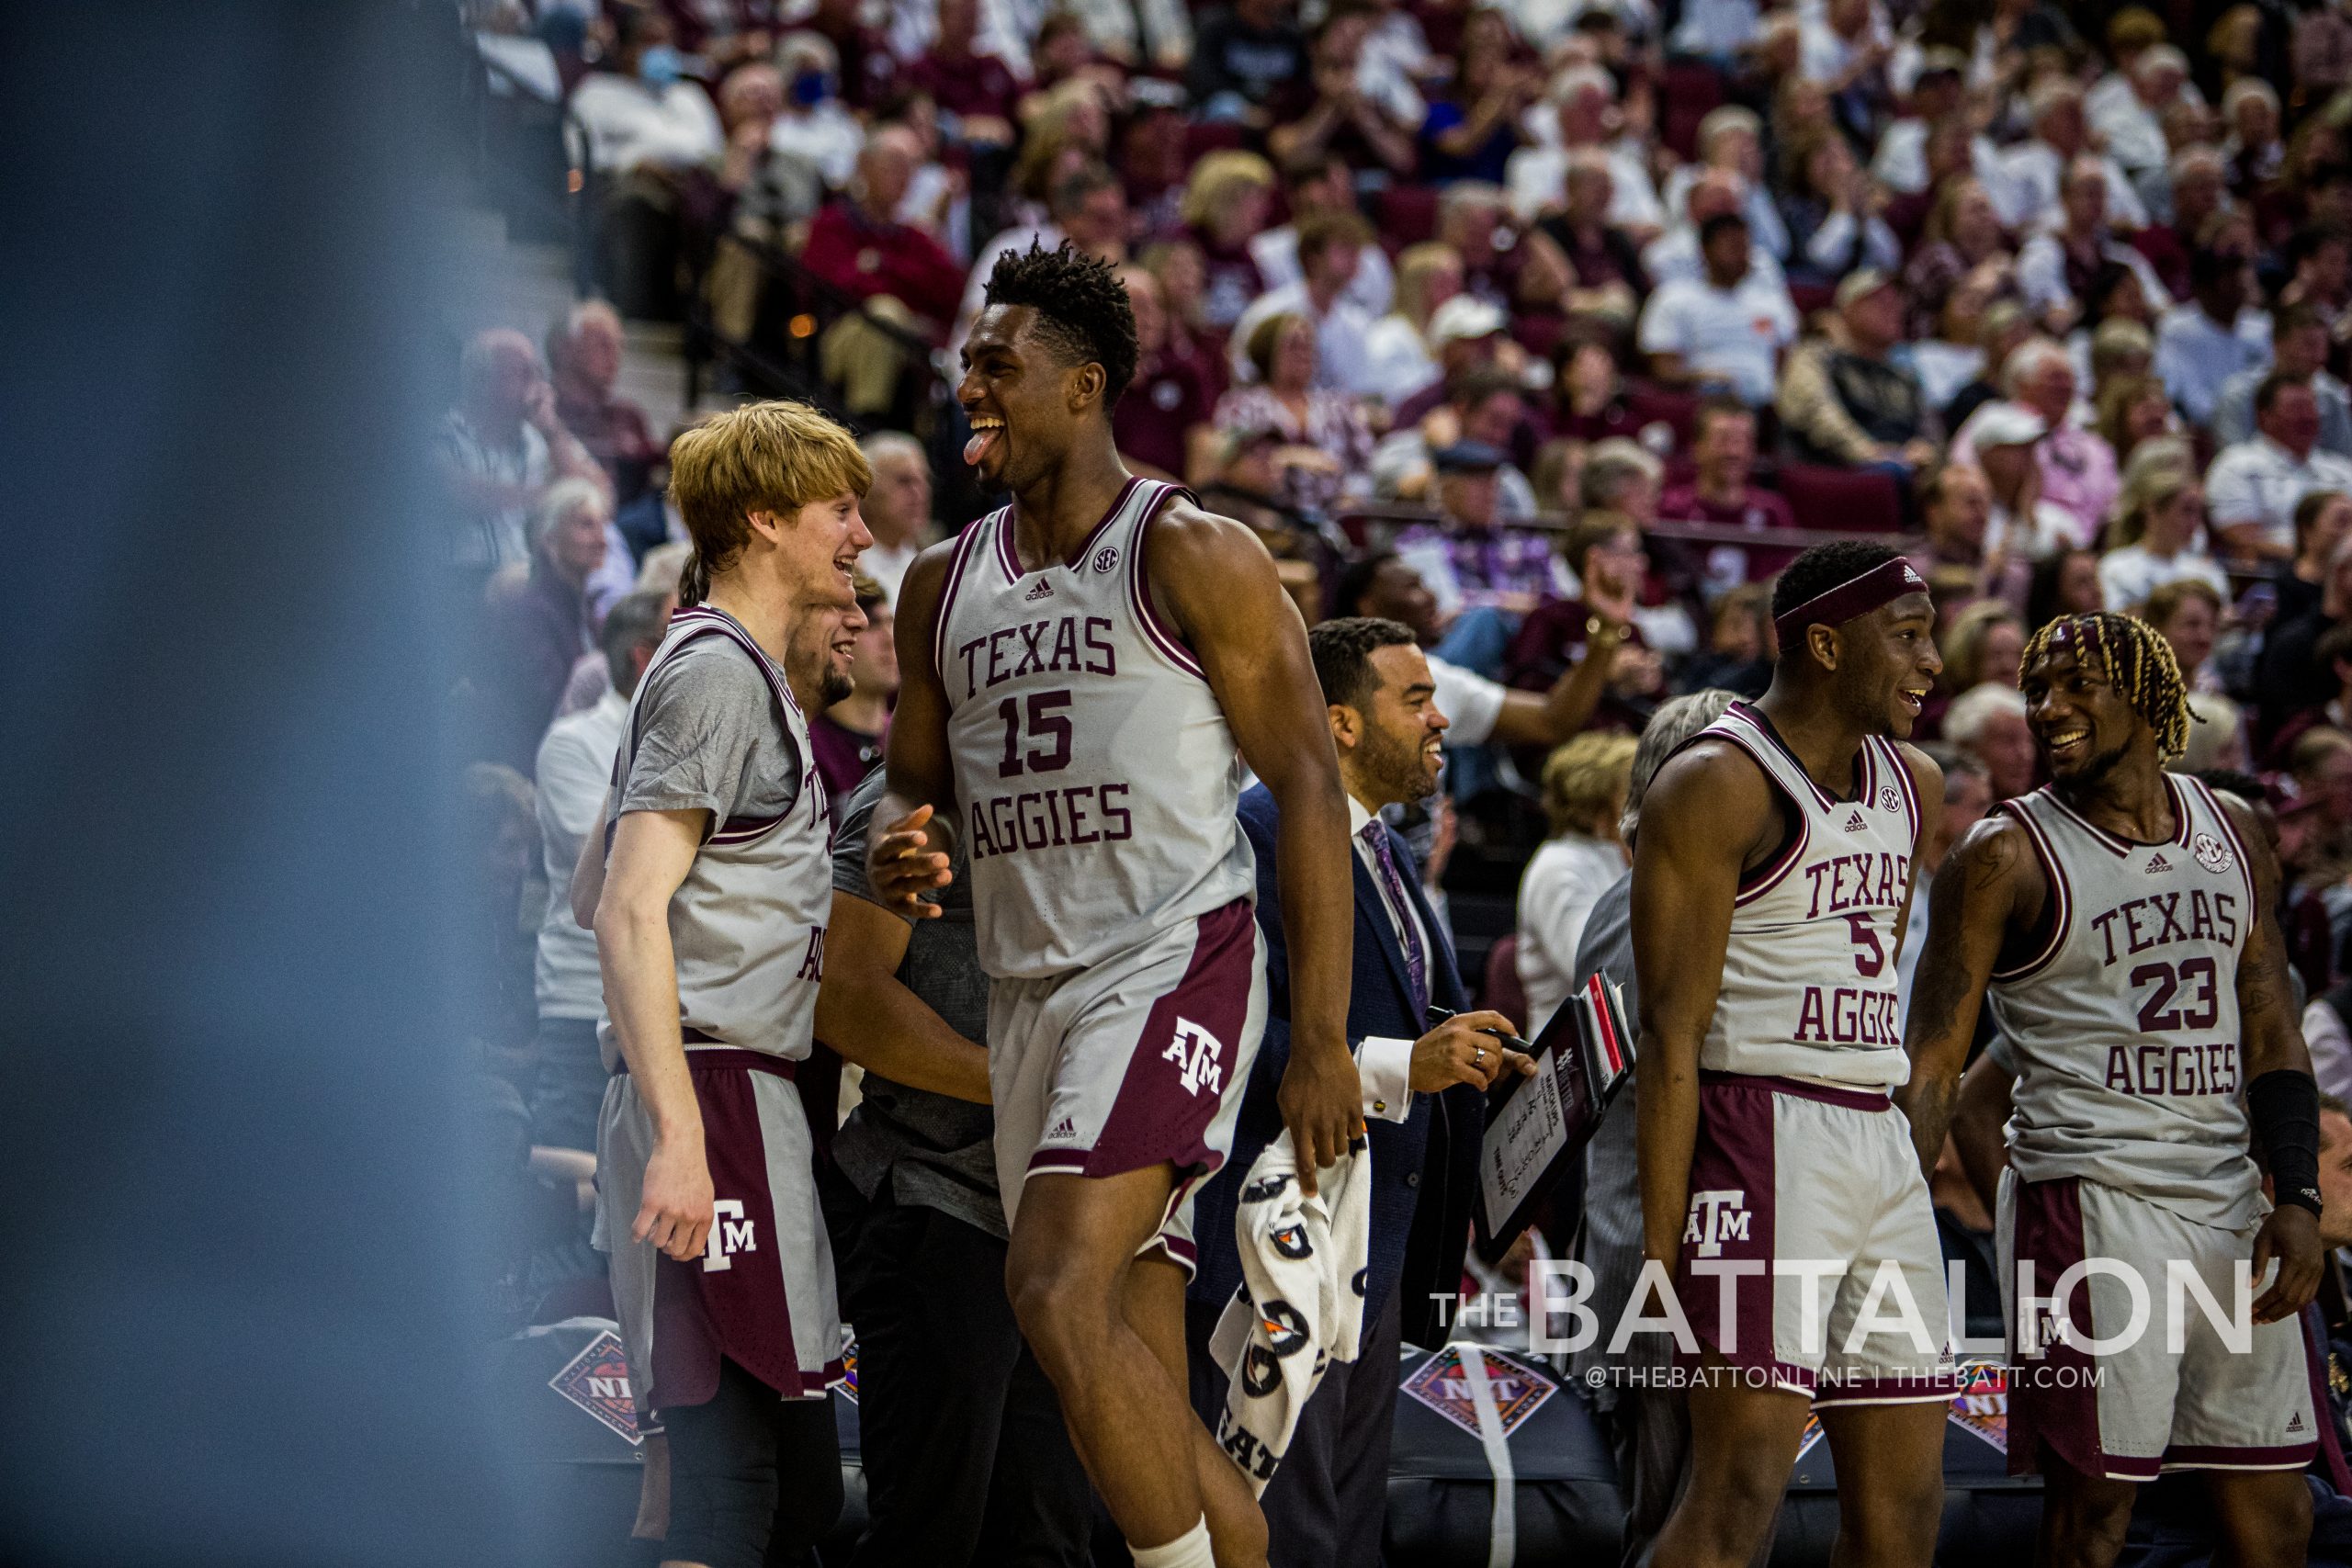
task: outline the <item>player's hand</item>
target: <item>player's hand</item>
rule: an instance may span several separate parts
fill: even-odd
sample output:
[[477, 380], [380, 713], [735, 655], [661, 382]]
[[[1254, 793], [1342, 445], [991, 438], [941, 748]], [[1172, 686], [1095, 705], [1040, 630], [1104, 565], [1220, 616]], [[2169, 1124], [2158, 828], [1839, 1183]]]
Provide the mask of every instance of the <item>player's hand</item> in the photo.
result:
[[1276, 1098], [1298, 1162], [1298, 1178], [1303, 1194], [1313, 1197], [1317, 1190], [1316, 1173], [1323, 1167], [1337, 1163], [1364, 1129], [1360, 1077], [1353, 1055], [1342, 1046], [1336, 1050], [1293, 1049]]
[[2254, 1279], [2259, 1282], [2273, 1258], [2279, 1263], [2277, 1280], [2253, 1303], [2254, 1321], [2263, 1325], [2293, 1316], [2315, 1298], [2322, 1273], [2324, 1255], [2316, 1217], [2303, 1207], [2283, 1204], [2274, 1209], [2257, 1232], [2250, 1261]]
[[640, 1208], [630, 1231], [634, 1240], [651, 1241], [663, 1254], [683, 1262], [703, 1254], [714, 1217], [714, 1192], [699, 1132], [693, 1134], [658, 1141], [646, 1168]]
[[[1482, 1010], [1457, 1015], [1436, 1027], [1415, 1043], [1410, 1058], [1410, 1087], [1415, 1093], [1433, 1093], [1460, 1083], [1487, 1089], [1506, 1067], [1519, 1071], [1532, 1071], [1532, 1060], [1521, 1053], [1510, 1051], [1487, 1030], [1517, 1032], [1509, 1019], [1497, 1011]], [[1525, 1066], [1513, 1066], [1512, 1059]]]
[[921, 895], [947, 885], [952, 879], [949, 855], [933, 847], [933, 807], [925, 804], [897, 821], [868, 843], [867, 868], [870, 882], [883, 905], [909, 919], [934, 919], [944, 913], [936, 904], [925, 901]]

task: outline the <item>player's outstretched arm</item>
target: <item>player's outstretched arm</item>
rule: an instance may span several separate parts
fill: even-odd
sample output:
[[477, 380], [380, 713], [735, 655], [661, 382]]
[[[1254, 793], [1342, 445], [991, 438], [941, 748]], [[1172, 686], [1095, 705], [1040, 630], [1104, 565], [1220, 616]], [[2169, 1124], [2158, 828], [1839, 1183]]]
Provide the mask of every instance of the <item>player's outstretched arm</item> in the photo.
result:
[[2236, 987], [2240, 1011], [2242, 1067], [2249, 1119], [2271, 1170], [2276, 1205], [2256, 1234], [2250, 1262], [2257, 1283], [2274, 1258], [2278, 1263], [2278, 1279], [2253, 1303], [2256, 1321], [2268, 1324], [2301, 1311], [2316, 1294], [2324, 1263], [2317, 1220], [2322, 1204], [2318, 1188], [2319, 1122], [2317, 1087], [2294, 1004], [2286, 944], [2276, 913], [2282, 874], [2253, 810], [2231, 796], [2217, 801], [2233, 820], [2240, 843], [2252, 859], [2256, 904], [2246, 948], [2240, 957]]
[[887, 743], [887, 792], [876, 807], [867, 854], [868, 878], [884, 907], [908, 919], [937, 918], [941, 910], [922, 896], [948, 883], [955, 827], [954, 776], [946, 733], [950, 705], [933, 653], [934, 635], [955, 541], [931, 546], [910, 567], [901, 583], [894, 636], [900, 678]]
[[691, 870], [711, 813], [696, 810], [627, 811], [618, 821], [594, 922], [606, 1007], [621, 1052], [650, 1120], [654, 1142], [631, 1235], [683, 1262], [702, 1253], [713, 1214], [713, 1190], [704, 1150], [702, 1119], [684, 1058], [673, 944], [668, 921], [670, 901]]
[[1195, 654], [1246, 761], [1272, 793], [1279, 810], [1278, 874], [1291, 976], [1291, 1053], [1278, 1100], [1301, 1162], [1301, 1187], [1313, 1191], [1312, 1169], [1339, 1160], [1363, 1125], [1359, 1077], [1346, 1035], [1353, 922], [1349, 818], [1328, 723], [1300, 615], [1282, 587], [1265, 547], [1241, 524], [1176, 502], [1160, 513], [1145, 536], [1150, 588]]
[[1971, 828], [1949, 853], [1930, 889], [1929, 942], [1916, 966], [1904, 1042], [1911, 1063], [1908, 1079], [1893, 1096], [1907, 1119], [1923, 1173], [1931, 1175], [1950, 1130], [1961, 1077], [1989, 978], [2012, 930], [2031, 930], [2047, 896], [2046, 883], [2024, 827], [2006, 815], [1986, 818]]
[[1770, 786], [1757, 767], [1728, 743], [1703, 739], [1668, 761], [1645, 796], [1633, 867], [1631, 920], [1640, 1011], [1637, 1057], [1637, 1158], [1646, 1256], [1672, 1273], [1678, 1265], [1699, 1115], [1699, 1056], [1717, 1002], [1739, 879], [1751, 856], [1768, 846], [1781, 818]]

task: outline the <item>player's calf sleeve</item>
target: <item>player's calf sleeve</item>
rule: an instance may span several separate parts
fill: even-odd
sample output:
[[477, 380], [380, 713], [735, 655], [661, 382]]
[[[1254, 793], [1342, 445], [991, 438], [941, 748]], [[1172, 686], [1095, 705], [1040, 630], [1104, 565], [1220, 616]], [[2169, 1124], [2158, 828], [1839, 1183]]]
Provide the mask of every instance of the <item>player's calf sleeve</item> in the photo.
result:
[[1148, 1548], [1129, 1547], [1136, 1568], [1216, 1568], [1210, 1534], [1204, 1514], [1190, 1530], [1178, 1538], [1160, 1546]]
[[2318, 1184], [2320, 1136], [2318, 1089], [2311, 1074], [2280, 1068], [2259, 1076], [2247, 1086], [2246, 1101], [2249, 1119], [2273, 1178], [2276, 1203], [2302, 1206], [2317, 1217], [2323, 1211], [2323, 1201]]

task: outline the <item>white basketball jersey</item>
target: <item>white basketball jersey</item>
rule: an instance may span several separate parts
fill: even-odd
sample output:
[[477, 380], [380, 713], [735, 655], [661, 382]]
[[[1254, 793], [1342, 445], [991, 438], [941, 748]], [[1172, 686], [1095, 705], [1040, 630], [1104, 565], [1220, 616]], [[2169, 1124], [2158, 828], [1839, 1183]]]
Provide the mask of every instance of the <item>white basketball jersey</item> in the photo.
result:
[[1889, 1089], [1906, 1080], [1897, 978], [1897, 922], [1905, 906], [1920, 816], [1915, 783], [1895, 745], [1881, 738], [1867, 738], [1857, 759], [1855, 795], [1842, 801], [1818, 786], [1756, 708], [1737, 702], [1701, 734], [1730, 741], [1747, 754], [1793, 808], [1797, 829], [1779, 855], [1744, 877], [1735, 903], [1718, 998], [1701, 1052], [1702, 1068], [1742, 1075], [1794, 1077], [1865, 1089]]
[[722, 1043], [797, 1060], [808, 1057], [831, 899], [831, 832], [825, 792], [815, 767], [808, 726], [781, 671], [734, 618], [710, 606], [678, 609], [636, 691], [616, 769], [616, 800], [637, 748], [637, 705], [662, 663], [693, 638], [721, 636], [743, 649], [763, 675], [803, 773], [794, 803], [781, 817], [729, 819], [716, 824], [669, 904], [669, 914], [683, 1028], [688, 1043]]
[[933, 656], [951, 705], [948, 732], [972, 881], [980, 963], [994, 978], [1043, 978], [1088, 967], [1254, 891], [1254, 861], [1234, 815], [1244, 772], [1232, 734], [1195, 659], [1153, 607], [1144, 560], [1145, 530], [1178, 487], [1133, 479], [1070, 566], [1057, 562], [1025, 573], [1017, 560], [1010, 506], [977, 521], [963, 533], [951, 559], [935, 630]]
[[2097, 827], [2047, 786], [1999, 807], [2024, 827], [2049, 882], [2048, 936], [2022, 963], [1994, 973], [1988, 993], [1996, 1022], [2013, 1046], [2018, 1068], [2009, 1134], [2011, 1163], [2023, 1180], [2081, 1177], [2130, 1192], [2201, 1222], [2235, 1229], [2255, 1214], [2260, 1187], [2244, 1105], [2236, 975], [2257, 910], [2252, 867], [2233, 823], [2200, 781], [2166, 773], [2177, 831], [2165, 843], [2138, 844]]

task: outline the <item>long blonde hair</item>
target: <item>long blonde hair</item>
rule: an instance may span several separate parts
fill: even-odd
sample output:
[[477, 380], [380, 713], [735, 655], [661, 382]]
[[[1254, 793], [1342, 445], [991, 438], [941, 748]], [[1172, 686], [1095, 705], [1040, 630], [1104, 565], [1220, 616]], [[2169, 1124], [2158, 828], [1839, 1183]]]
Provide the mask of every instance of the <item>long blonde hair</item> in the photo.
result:
[[1194, 165], [1180, 206], [1182, 221], [1194, 228], [1209, 229], [1215, 215], [1244, 186], [1271, 191], [1276, 184], [1274, 170], [1263, 156], [1242, 150], [1227, 149], [1210, 152]]

